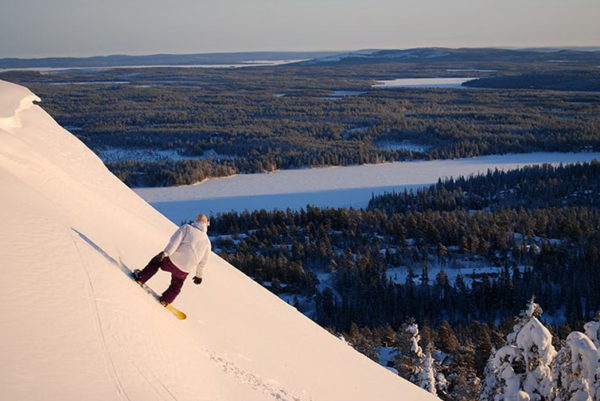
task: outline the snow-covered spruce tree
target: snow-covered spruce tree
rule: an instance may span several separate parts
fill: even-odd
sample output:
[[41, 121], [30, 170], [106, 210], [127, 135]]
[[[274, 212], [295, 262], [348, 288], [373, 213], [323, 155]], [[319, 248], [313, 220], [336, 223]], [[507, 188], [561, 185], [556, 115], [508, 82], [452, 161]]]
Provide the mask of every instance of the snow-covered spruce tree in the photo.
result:
[[600, 401], [600, 311], [597, 311], [595, 316], [593, 320], [589, 322], [584, 325], [584, 329], [586, 334], [591, 340], [597, 349], [598, 355], [598, 365], [596, 371], [595, 378], [595, 382], [593, 383], [594, 393], [592, 397], [594, 401]]
[[443, 373], [438, 371], [435, 377], [436, 383], [435, 385], [436, 389], [436, 394], [439, 398], [444, 399], [448, 399], [449, 393], [449, 382], [446, 378], [446, 377]]
[[526, 309], [520, 311], [518, 316], [516, 317], [516, 321], [513, 327], [513, 331], [507, 337], [507, 341], [508, 345], [515, 345], [518, 333], [519, 333], [524, 325], [530, 321], [532, 317], [538, 318], [542, 315], [543, 311], [539, 305], [535, 303], [535, 297], [532, 297], [527, 304]]
[[532, 298], [528, 303], [527, 308], [520, 313], [512, 333], [507, 336], [508, 345], [504, 346], [494, 353], [484, 381], [490, 384], [484, 395], [498, 401], [504, 400], [508, 401], [528, 399], [532, 401], [542, 401], [550, 398], [552, 386], [552, 378], [551, 363], [557, 353], [552, 344], [552, 335], [537, 317], [541, 315], [542, 311]]
[[589, 337], [596, 347], [596, 348], [600, 349], [600, 312], [599, 310], [593, 320], [589, 322], [584, 325], [585, 334]]
[[526, 368], [525, 379], [522, 386], [524, 391], [528, 393], [532, 401], [538, 401], [548, 399], [551, 393], [552, 385], [552, 372], [551, 367], [552, 361], [556, 355], [556, 351], [552, 343], [552, 336], [549, 331], [536, 317], [532, 316], [530, 321], [525, 324], [517, 336], [517, 346], [522, 352]]
[[522, 377], [525, 369], [523, 357], [521, 352], [516, 346], [508, 345], [501, 348], [495, 353], [493, 361], [493, 371], [496, 376], [498, 384], [498, 394], [494, 395], [494, 401], [507, 401], [530, 400], [529, 394], [521, 390]]
[[576, 331], [569, 334], [566, 340], [566, 344], [559, 352], [553, 363], [553, 400], [558, 401], [594, 401], [598, 400], [600, 395], [598, 370], [599, 366], [598, 360], [599, 356], [598, 350], [589, 337], [582, 333]]
[[448, 399], [449, 382], [442, 371], [442, 365], [440, 361], [444, 359], [445, 354], [434, 348], [433, 343], [428, 343], [425, 353], [419, 343], [421, 339], [419, 328], [414, 319], [410, 319], [408, 323], [402, 325], [397, 334], [398, 355], [393, 365], [401, 376], [443, 399]]
[[408, 324], [406, 330], [410, 335], [409, 339], [410, 343], [410, 350], [420, 359], [424, 358], [425, 356], [419, 344], [420, 338], [419, 330], [417, 324], [413, 322]]
[[482, 387], [482, 392], [480, 398], [481, 401], [494, 401], [496, 396], [500, 393], [499, 390], [499, 382], [496, 376], [494, 365], [494, 360], [496, 353], [496, 349], [492, 348], [490, 355], [488, 359], [483, 373]]
[[437, 395], [436, 388], [436, 370], [434, 365], [435, 363], [430, 350], [428, 350], [422, 359], [422, 367], [420, 372], [414, 377], [412, 381], [420, 387], [426, 390], [435, 395]]
[[562, 401], [571, 400], [569, 388], [572, 380], [571, 349], [566, 345], [566, 340], [562, 347], [558, 352], [552, 363], [552, 391], [550, 397], [551, 401]]
[[414, 376], [420, 373], [421, 369], [421, 360], [424, 355], [419, 344], [420, 337], [417, 324], [415, 323], [414, 319], [410, 319], [408, 323], [402, 324], [397, 334], [398, 352], [398, 356], [395, 362], [395, 367], [398, 371], [399, 375], [410, 381], [413, 376]]
[[437, 374], [436, 363], [432, 355], [431, 345], [425, 354], [419, 344], [420, 338], [419, 329], [417, 324], [412, 318], [407, 324], [403, 324], [398, 334], [398, 357], [395, 362], [395, 367], [398, 371], [400, 375], [430, 392], [436, 395], [436, 378]]

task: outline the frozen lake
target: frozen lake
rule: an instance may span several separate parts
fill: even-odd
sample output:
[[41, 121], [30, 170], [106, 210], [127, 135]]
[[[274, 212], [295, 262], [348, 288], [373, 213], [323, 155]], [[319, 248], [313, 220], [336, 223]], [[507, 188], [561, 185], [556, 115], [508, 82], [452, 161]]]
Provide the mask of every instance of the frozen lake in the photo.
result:
[[509, 170], [525, 166], [546, 163], [556, 164], [563, 163], [587, 162], [595, 159], [600, 161], [600, 153], [539, 153], [484, 156], [472, 158], [449, 160], [398, 162], [372, 165], [290, 170], [282, 170], [271, 173], [238, 175], [224, 178], [211, 179], [195, 185], [155, 188], [134, 188], [138, 194], [175, 223], [189, 219], [201, 212], [212, 214], [220, 212], [266, 209], [304, 208], [308, 204], [321, 207], [348, 207], [361, 208], [366, 207], [372, 194], [422, 187], [437, 182], [438, 178], [465, 176], [485, 172], [489, 169]]
[[107, 70], [118, 69], [154, 68], [238, 68], [262, 66], [273, 66], [300, 62], [308, 59], [282, 59], [280, 60], [249, 60], [237, 63], [227, 64], [163, 64], [141, 65], [126, 65], [122, 66], [116, 65], [112, 66], [78, 67], [34, 67], [12, 68], [0, 68], [0, 72], [13, 71], [30, 71], [53, 72], [60, 72], [72, 70], [80, 70], [88, 72], [99, 72]]
[[400, 88], [461, 88], [463, 83], [478, 78], [470, 77], [454, 77], [450, 78], [406, 78], [387, 80], [380, 80], [371, 87], [375, 89]]

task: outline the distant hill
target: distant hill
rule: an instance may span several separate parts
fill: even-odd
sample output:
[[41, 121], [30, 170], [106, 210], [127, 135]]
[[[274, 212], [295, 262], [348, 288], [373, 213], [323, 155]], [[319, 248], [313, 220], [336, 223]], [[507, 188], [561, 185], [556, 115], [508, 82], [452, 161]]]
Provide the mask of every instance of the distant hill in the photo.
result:
[[299, 63], [305, 65], [328, 65], [341, 64], [345, 65], [360, 64], [399, 62], [421, 63], [450, 62], [536, 62], [540, 61], [555, 62], [581, 61], [590, 62], [600, 62], [600, 51], [573, 50], [567, 49], [510, 49], [488, 48], [461, 48], [457, 49], [445, 48], [415, 48], [403, 50], [377, 50], [369, 52], [352, 52], [333, 55], [306, 61]]
[[260, 61], [292, 60], [322, 58], [336, 54], [339, 52], [242, 52], [238, 53], [212, 53], [190, 54], [160, 54], [135, 56], [131, 55], [117, 55], [86, 57], [81, 58], [75, 57], [31, 58], [0, 58], [0, 68], [6, 69], [13, 68], [70, 68], [93, 67], [135, 66], [154, 65], [170, 65], [174, 66], [181, 65], [212, 64], [242, 64]]
[[535, 73], [503, 76], [485, 77], [463, 83], [464, 87], [481, 88], [508, 89], [543, 89], [573, 91], [600, 92], [600, 73], [582, 72], [575, 73], [571, 72], [565, 73]]
[[481, 48], [460, 48], [456, 49], [432, 47], [396, 50], [366, 49], [348, 52], [325, 51], [315, 52], [243, 52], [221, 53], [177, 54], [132, 55], [117, 55], [86, 57], [18, 58], [0, 58], [0, 69], [33, 68], [74, 68], [156, 66], [210, 65], [237, 64], [260, 64], [257, 62], [272, 62], [280, 60], [307, 60], [296, 63], [300, 65], [346, 65], [399, 62], [420, 63], [453, 62], [536, 62], [540, 61], [555, 62], [577, 61], [600, 63], [600, 50], [594, 47], [584, 48], [541, 48], [519, 49]]

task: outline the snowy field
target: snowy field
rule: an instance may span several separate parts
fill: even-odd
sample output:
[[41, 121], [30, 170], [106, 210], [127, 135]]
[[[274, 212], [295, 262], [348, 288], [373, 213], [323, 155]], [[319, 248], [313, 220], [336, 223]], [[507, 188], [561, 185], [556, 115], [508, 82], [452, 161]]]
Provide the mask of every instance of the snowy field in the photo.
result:
[[493, 69], [485, 69], [467, 68], [459, 68], [455, 69], [448, 69], [445, 71], [452, 72], [489, 72], [489, 73], [493, 72], [497, 72], [499, 70]]
[[132, 83], [128, 81], [70, 81], [68, 82], [49, 82], [48, 85], [56, 86], [57, 85], [126, 85]]
[[344, 98], [342, 97], [351, 96], [359, 96], [359, 95], [367, 93], [366, 91], [358, 91], [338, 90], [332, 90], [329, 95], [325, 96], [319, 96], [318, 98], [322, 99], [333, 100], [338, 100]]
[[[492, 266], [488, 263], [482, 261], [476, 262], [470, 262], [462, 260], [452, 264], [428, 264], [428, 284], [433, 285], [435, 282], [437, 274], [443, 269], [446, 273], [449, 281], [452, 286], [455, 282], [458, 275], [462, 276], [464, 282], [467, 286], [471, 286], [473, 280], [483, 275], [496, 276], [500, 275], [503, 269], [502, 267]], [[409, 268], [405, 266], [386, 269], [386, 276], [396, 284], [405, 284], [409, 274]], [[420, 284], [422, 281], [422, 269], [417, 265], [413, 267], [413, 278], [414, 282]], [[519, 271], [524, 271], [524, 266], [519, 266]]]
[[406, 78], [387, 80], [381, 80], [372, 86], [372, 88], [377, 89], [400, 88], [461, 88], [463, 83], [478, 78], [470, 77], [454, 77], [450, 78]]
[[135, 192], [175, 223], [190, 219], [201, 211], [212, 214], [220, 212], [266, 209], [301, 209], [308, 204], [321, 207], [346, 207], [365, 208], [372, 194], [422, 187], [437, 182], [438, 178], [465, 176], [473, 174], [484, 173], [489, 169], [509, 170], [529, 165], [586, 162], [596, 159], [600, 161], [600, 153], [542, 153], [498, 155], [450, 160], [399, 162], [371, 165], [291, 170], [283, 170], [272, 173], [239, 175], [225, 178], [212, 179], [195, 185], [155, 188], [136, 188]]

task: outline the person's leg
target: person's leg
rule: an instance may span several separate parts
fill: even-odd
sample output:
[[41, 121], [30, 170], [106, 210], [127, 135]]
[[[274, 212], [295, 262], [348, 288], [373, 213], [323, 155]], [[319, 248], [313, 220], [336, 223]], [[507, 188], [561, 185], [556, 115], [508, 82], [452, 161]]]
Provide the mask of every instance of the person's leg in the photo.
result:
[[170, 285], [160, 298], [160, 300], [168, 304], [172, 303], [180, 292], [182, 287], [184, 283], [185, 278], [179, 277], [172, 273], [171, 283]]
[[165, 291], [160, 298], [160, 301], [164, 302], [168, 304], [172, 303], [181, 291], [181, 289], [188, 274], [180, 270], [171, 262], [169, 258], [165, 258], [161, 267], [162, 269], [171, 273], [171, 282], [169, 287]]
[[143, 283], [147, 282], [153, 275], [157, 272], [161, 265], [161, 261], [159, 260], [158, 255], [149, 261], [149, 263], [138, 273], [136, 281]]

